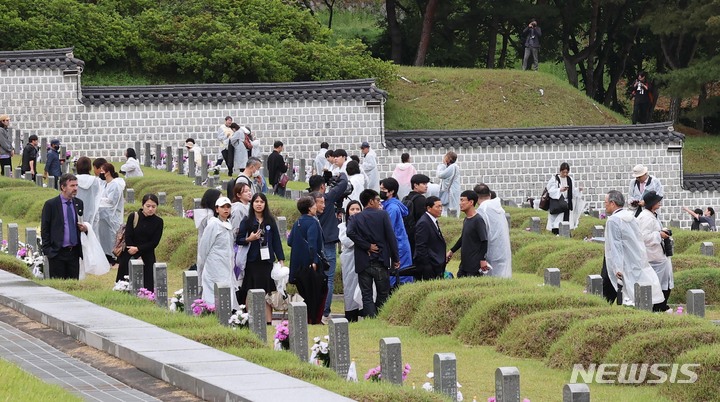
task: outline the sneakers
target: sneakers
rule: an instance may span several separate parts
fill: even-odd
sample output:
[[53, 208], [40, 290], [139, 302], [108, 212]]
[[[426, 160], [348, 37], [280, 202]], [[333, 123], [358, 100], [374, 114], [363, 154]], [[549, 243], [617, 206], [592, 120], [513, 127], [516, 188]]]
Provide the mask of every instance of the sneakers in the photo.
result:
[[322, 324], [324, 325], [328, 325], [329, 321], [329, 317], [327, 316], [323, 316], [321, 320]]

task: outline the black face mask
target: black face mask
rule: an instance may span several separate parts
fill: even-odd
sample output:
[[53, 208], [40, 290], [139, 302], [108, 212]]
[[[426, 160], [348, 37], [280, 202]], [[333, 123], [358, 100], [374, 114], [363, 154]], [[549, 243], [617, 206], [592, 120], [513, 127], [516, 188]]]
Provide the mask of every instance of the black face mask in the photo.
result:
[[58, 146], [52, 146], [52, 148], [56, 151], [58, 151], [60, 147]]
[[105, 175], [107, 174], [103, 173], [101, 175], [100, 173], [98, 177], [102, 180], [105, 180]]
[[379, 195], [382, 200], [387, 200], [387, 192], [385, 191], [381, 191], [380, 190]]

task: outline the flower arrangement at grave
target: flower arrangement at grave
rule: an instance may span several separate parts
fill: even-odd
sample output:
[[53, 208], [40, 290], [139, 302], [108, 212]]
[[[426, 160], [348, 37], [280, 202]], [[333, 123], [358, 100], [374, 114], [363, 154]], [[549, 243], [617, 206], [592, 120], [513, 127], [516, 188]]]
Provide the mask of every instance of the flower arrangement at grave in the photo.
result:
[[156, 169], [163, 170], [166, 168], [166, 155], [163, 151], [160, 155], [160, 160], [156, 166]]
[[[379, 381], [382, 377], [382, 369], [380, 365], [369, 370], [364, 376], [365, 380], [374, 381]], [[406, 363], [403, 368], [402, 373], [402, 381], [405, 381], [411, 370], [411, 367], [409, 363]]]
[[194, 219], [194, 210], [190, 209], [188, 210], [186, 210], [184, 214], [185, 218]]
[[286, 319], [276, 326], [276, 331], [274, 339], [275, 350], [289, 350], [289, 336], [290, 332], [289, 328], [289, 324]]
[[3, 239], [1, 243], [0, 244], [0, 252], [7, 254], [9, 253], [8, 246], [8, 241]]
[[131, 289], [130, 286], [129, 280], [129, 276], [125, 274], [124, 279], [125, 280], [120, 280], [116, 282], [112, 290], [115, 291], [125, 292], [129, 293]]
[[137, 293], [138, 298], [146, 299], [150, 301], [155, 301], [155, 293], [145, 288], [141, 288]]
[[319, 337], [314, 337], [314, 344], [311, 348], [311, 356], [309, 360], [311, 364], [312, 363], [317, 365], [326, 367], [330, 367], [329, 342], [329, 336], [324, 336], [324, 341]]
[[180, 289], [175, 292], [174, 293], [172, 298], [170, 299], [169, 310], [174, 312], [178, 311], [180, 312], [184, 311], [184, 306], [183, 289]]
[[244, 312], [246, 305], [239, 305], [238, 310], [233, 310], [233, 314], [230, 317], [228, 321], [229, 325], [234, 329], [238, 327], [247, 327], [249, 324], [249, 313]]
[[[460, 383], [456, 381], [456, 387], [458, 388], [456, 400], [459, 402], [462, 402], [464, 399], [462, 392], [458, 389], [462, 387]], [[422, 389], [423, 389], [429, 392], [433, 392], [434, 391], [434, 387], [432, 383], [430, 382], [426, 382], [422, 385]], [[434, 373], [429, 371], [426, 375], [427, 378], [432, 379], [434, 378]]]
[[201, 299], [196, 299], [191, 305], [191, 309], [194, 316], [199, 316], [213, 314], [215, 311], [215, 306], [211, 304], [208, 304], [205, 300]]

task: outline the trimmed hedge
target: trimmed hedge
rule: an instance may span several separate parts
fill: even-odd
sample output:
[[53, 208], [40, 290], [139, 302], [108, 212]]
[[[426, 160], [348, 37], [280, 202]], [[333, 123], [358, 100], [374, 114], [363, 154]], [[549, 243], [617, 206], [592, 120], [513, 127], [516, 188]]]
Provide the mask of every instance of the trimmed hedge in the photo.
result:
[[587, 259], [578, 269], [573, 272], [571, 277], [571, 281], [580, 285], [585, 286], [587, 285], [587, 275], [600, 275], [602, 270], [602, 266], [604, 255], [598, 257]]
[[494, 344], [497, 337], [512, 321], [520, 317], [540, 311], [553, 310], [574, 307], [593, 307], [606, 306], [606, 302], [600, 298], [584, 295], [570, 295], [560, 289], [547, 287], [547, 294], [512, 294], [478, 302], [464, 316], [452, 334], [469, 345], [487, 345]]
[[573, 249], [579, 242], [574, 240], [556, 237], [552, 237], [547, 240], [543, 240], [531, 243], [520, 249], [513, 257], [513, 271], [527, 273], [536, 273], [537, 270], [543, 258], [552, 253], [561, 250]]
[[513, 356], [531, 358], [545, 358], [553, 343], [554, 343], [575, 323], [583, 320], [612, 315], [627, 314], [636, 314], [638, 310], [616, 308], [611, 306], [578, 308], [538, 312], [518, 319], [509, 324], [498, 338], [496, 345], [496, 351]]
[[672, 328], [698, 326], [710, 327], [708, 322], [697, 317], [685, 315], [679, 316], [660, 314], [645, 313], [641, 314], [611, 316], [581, 321], [571, 326], [561, 338], [553, 344], [547, 355], [546, 364], [551, 367], [569, 369], [575, 364], [582, 364], [601, 363], [606, 361], [605, 357], [608, 351], [617, 343], [626, 336], [663, 328]]
[[33, 279], [32, 273], [26, 264], [17, 258], [13, 256], [6, 254], [0, 254], [0, 269], [25, 278], [29, 279]]
[[559, 268], [561, 273], [561, 280], [569, 280], [574, 273], [581, 268], [586, 261], [604, 256], [604, 247], [602, 244], [590, 242], [577, 242], [572, 248], [568, 248], [556, 251], [544, 257], [537, 268], [536, 273], [543, 277], [545, 268]]
[[[720, 394], [720, 348], [716, 345], [709, 345], [703, 347], [691, 350], [682, 354], [676, 359], [676, 363], [681, 364], [699, 364], [699, 367], [695, 366], [693, 370], [698, 376], [698, 380], [693, 384], [673, 383], [667, 382], [662, 385], [661, 393], [676, 401], [703, 401], [716, 400]], [[682, 380], [687, 379], [683, 377]]]
[[674, 275], [674, 281], [675, 287], [672, 291], [670, 297], [669, 302], [673, 303], [684, 304], [686, 301], [686, 292], [690, 289], [702, 289], [705, 293], [705, 300], [706, 304], [715, 304], [720, 303], [720, 270], [712, 268], [704, 268], [700, 269], [693, 269], [679, 272]]
[[678, 356], [687, 351], [709, 344], [716, 344], [720, 342], [720, 328], [700, 326], [687, 328], [665, 328], [657, 330], [639, 333], [625, 337], [614, 344], [605, 356], [605, 361], [610, 362], [635, 363], [646, 363], [650, 364], [659, 363], [673, 363]]

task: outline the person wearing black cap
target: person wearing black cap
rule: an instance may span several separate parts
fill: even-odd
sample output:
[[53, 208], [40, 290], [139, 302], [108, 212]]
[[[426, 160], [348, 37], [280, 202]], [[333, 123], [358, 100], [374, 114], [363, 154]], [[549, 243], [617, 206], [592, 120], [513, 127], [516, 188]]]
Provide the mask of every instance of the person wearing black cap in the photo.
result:
[[638, 223], [645, 246], [647, 258], [649, 263], [657, 275], [664, 298], [664, 302], [654, 304], [653, 311], [666, 311], [669, 309], [667, 302], [671, 291], [674, 285], [671, 260], [667, 257], [667, 253], [672, 251], [665, 248], [666, 240], [670, 238], [670, 233], [667, 229], [663, 229], [662, 225], [657, 216], [657, 212], [660, 207], [663, 197], [654, 191], [650, 191], [643, 196], [644, 208], [637, 218]]
[[59, 177], [62, 175], [60, 157], [59, 153], [60, 145], [60, 139], [52, 139], [50, 145], [50, 149], [48, 150], [44, 173], [43, 176], [46, 180], [50, 176], [55, 177], [55, 190], [58, 186]]

